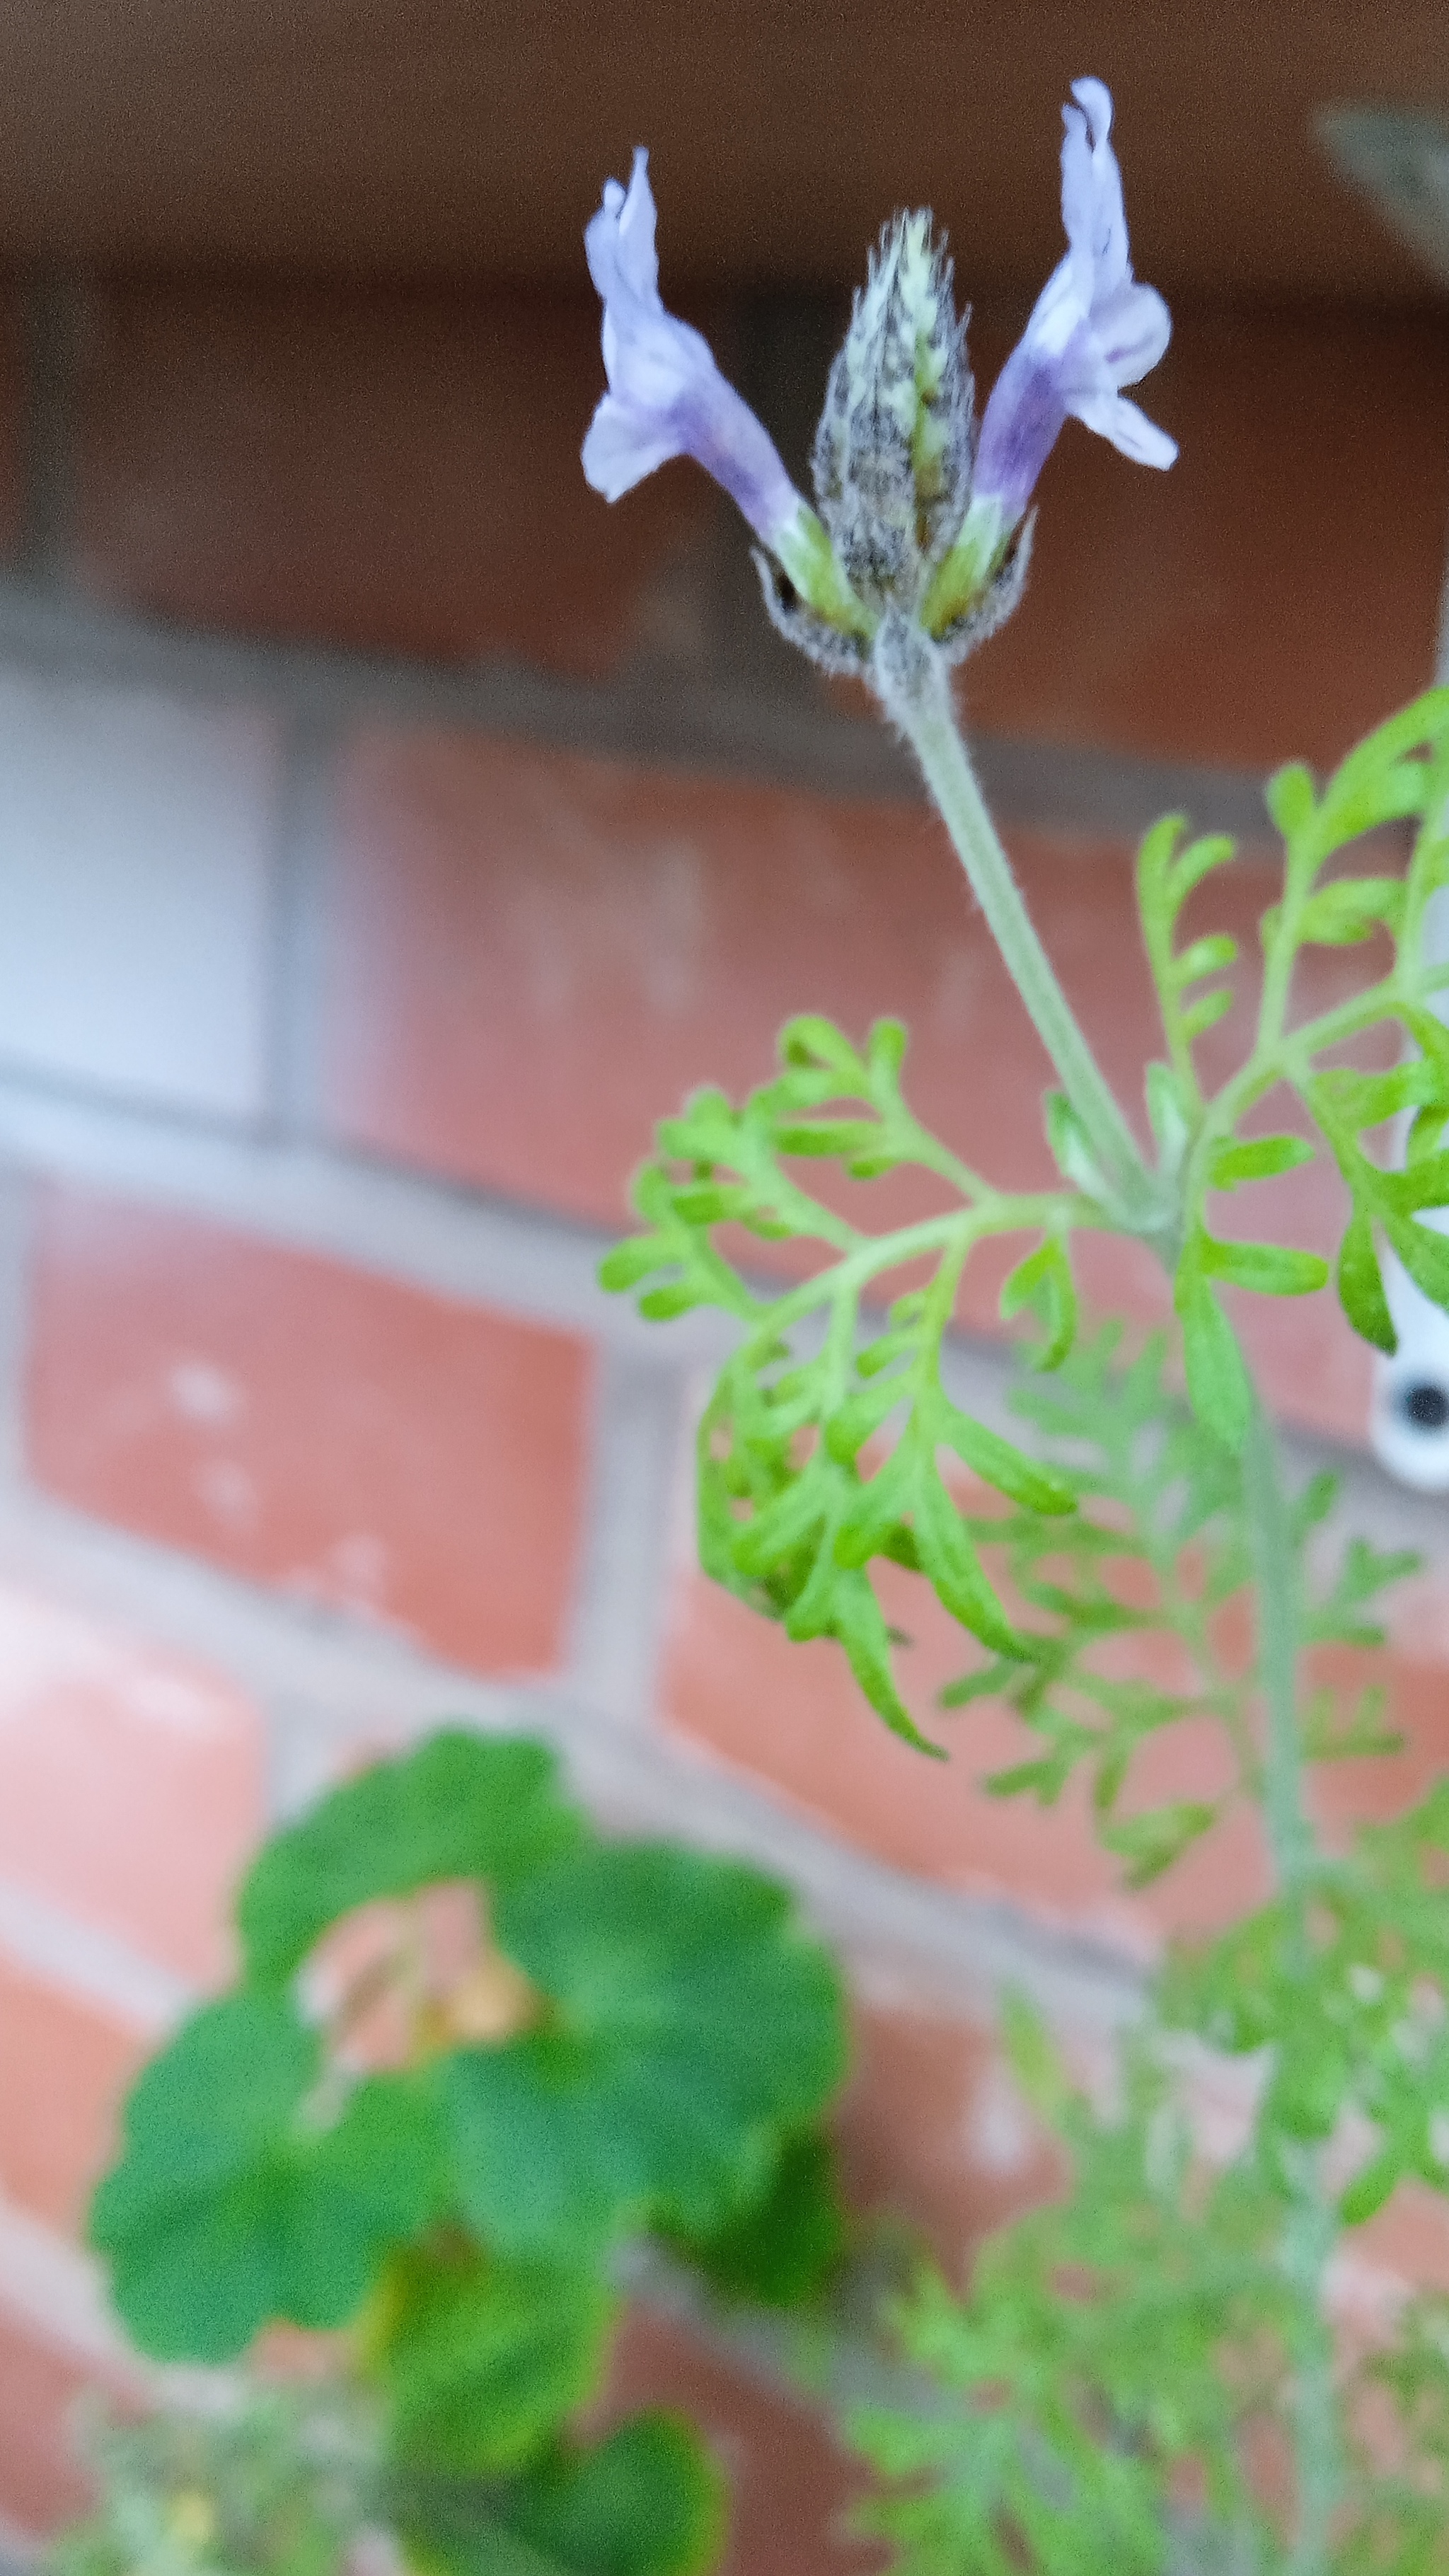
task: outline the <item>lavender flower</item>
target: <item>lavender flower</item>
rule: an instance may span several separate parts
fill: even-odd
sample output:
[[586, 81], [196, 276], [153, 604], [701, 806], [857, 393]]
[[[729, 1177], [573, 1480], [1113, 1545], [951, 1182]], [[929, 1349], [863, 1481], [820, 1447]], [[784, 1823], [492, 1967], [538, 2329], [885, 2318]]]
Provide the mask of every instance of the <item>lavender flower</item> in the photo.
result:
[[655, 239], [656, 211], [647, 173], [647, 151], [636, 149], [629, 189], [611, 178], [585, 236], [590, 272], [604, 304], [602, 343], [610, 389], [597, 406], [582, 452], [586, 478], [608, 501], [616, 500], [664, 462], [683, 453], [694, 457], [731, 495], [764, 544], [772, 546], [803, 505], [767, 432], [719, 372], [704, 337], [665, 311], [659, 293]]
[[588, 482], [612, 502], [673, 456], [691, 455], [730, 493], [762, 543], [756, 558], [770, 615], [792, 641], [828, 670], [865, 671], [886, 609], [920, 625], [951, 662], [972, 650], [1010, 614], [1021, 596], [1031, 544], [1028, 505], [1039, 471], [1069, 413], [1141, 463], [1170, 465], [1176, 445], [1121, 394], [1164, 354], [1172, 326], [1162, 297], [1132, 279], [1120, 177], [1110, 142], [1112, 99], [1100, 81], [1080, 80], [1064, 113], [1062, 205], [1069, 246], [993, 391], [973, 459], [971, 383], [946, 260], [924, 212], [887, 226], [832, 373], [812, 462], [822, 518], [796, 491], [767, 432], [718, 370], [706, 341], [662, 306], [646, 151], [637, 149], [628, 190], [612, 179], [586, 234], [590, 270], [604, 304], [603, 351], [609, 385], [584, 440], [583, 465]]
[[581, 452], [586, 480], [607, 499], [614, 502], [662, 464], [679, 455], [692, 456], [729, 493], [815, 621], [857, 643], [873, 624], [843, 579], [822, 523], [794, 487], [767, 431], [720, 373], [704, 337], [665, 310], [659, 295], [655, 205], [647, 174], [648, 152], [638, 148], [627, 193], [617, 180], [606, 181], [602, 209], [590, 220], [585, 236], [590, 272], [604, 305], [602, 347], [609, 388], [596, 409]]
[[1072, 85], [1077, 105], [1063, 110], [1062, 211], [1070, 248], [1038, 300], [1024, 333], [993, 389], [984, 415], [974, 480], [977, 505], [995, 504], [1004, 530], [1020, 521], [1047, 456], [1068, 415], [1074, 415], [1136, 462], [1164, 469], [1177, 457], [1176, 444], [1120, 392], [1149, 372], [1166, 351], [1172, 325], [1161, 295], [1133, 280], [1120, 174], [1109, 138], [1113, 111], [1110, 93], [1100, 81], [1083, 78]]

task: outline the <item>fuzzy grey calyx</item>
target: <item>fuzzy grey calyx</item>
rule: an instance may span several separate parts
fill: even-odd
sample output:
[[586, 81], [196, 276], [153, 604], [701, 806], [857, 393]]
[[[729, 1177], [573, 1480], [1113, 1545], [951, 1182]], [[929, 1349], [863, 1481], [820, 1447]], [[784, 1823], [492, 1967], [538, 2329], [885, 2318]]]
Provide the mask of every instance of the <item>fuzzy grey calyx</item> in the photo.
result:
[[864, 677], [869, 662], [869, 645], [863, 637], [841, 630], [808, 606], [781, 567], [760, 549], [751, 549], [769, 617], [778, 631], [821, 669], [835, 676]]
[[947, 625], [935, 639], [944, 658], [951, 666], [960, 662], [996, 632], [1016, 610], [1024, 594], [1037, 516], [1034, 510], [1021, 522], [991, 579], [966, 612]]
[[849, 330], [832, 368], [811, 462], [820, 509], [847, 577], [858, 595], [876, 609], [917, 604], [932, 571], [954, 545], [969, 505], [974, 452], [973, 385], [965, 353], [965, 324], [955, 316], [951, 263], [933, 237], [929, 213], [897, 216], [883, 231], [863, 289], [856, 293]]

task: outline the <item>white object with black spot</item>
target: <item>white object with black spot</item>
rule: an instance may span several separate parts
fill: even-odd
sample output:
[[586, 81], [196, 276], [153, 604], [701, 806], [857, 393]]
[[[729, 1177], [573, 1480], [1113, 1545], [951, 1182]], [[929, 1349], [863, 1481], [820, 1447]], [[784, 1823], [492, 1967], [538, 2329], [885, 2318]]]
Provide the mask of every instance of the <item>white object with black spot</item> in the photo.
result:
[[[1370, 1441], [1382, 1465], [1399, 1480], [1422, 1491], [1449, 1491], [1449, 1315], [1437, 1308], [1410, 1280], [1395, 1257], [1385, 1247], [1382, 1265], [1388, 1300], [1399, 1339], [1395, 1356], [1375, 1359]], [[1449, 959], [1449, 892], [1433, 897], [1425, 923], [1425, 948], [1432, 957]], [[1428, 1213], [1419, 1221], [1449, 1233], [1449, 1210]], [[1449, 1020], [1449, 999], [1439, 998], [1436, 1015]]]

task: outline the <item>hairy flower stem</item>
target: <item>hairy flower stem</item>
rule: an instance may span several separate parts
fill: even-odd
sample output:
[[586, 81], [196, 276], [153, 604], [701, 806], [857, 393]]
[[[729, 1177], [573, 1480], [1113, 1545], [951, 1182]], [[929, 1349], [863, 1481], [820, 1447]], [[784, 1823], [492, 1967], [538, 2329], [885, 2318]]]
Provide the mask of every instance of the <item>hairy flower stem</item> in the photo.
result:
[[1164, 1232], [1165, 1211], [1134, 1137], [1071, 1009], [1025, 906], [1007, 855], [987, 809], [957, 725], [946, 663], [922, 634], [890, 616], [883, 623], [873, 662], [873, 679], [886, 711], [905, 734], [1013, 980], [1054, 1065], [1100, 1169], [1134, 1229], [1150, 1237]]

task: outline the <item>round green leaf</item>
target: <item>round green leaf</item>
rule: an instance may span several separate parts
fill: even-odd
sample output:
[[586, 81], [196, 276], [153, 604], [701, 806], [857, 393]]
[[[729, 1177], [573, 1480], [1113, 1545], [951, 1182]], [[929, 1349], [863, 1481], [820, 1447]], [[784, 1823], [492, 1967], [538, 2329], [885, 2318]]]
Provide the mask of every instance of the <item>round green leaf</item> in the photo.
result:
[[674, 2241], [695, 2261], [713, 2286], [727, 2297], [785, 2309], [815, 2299], [845, 2255], [848, 2226], [830, 2141], [822, 2132], [812, 2131], [788, 2141], [763, 2196], [719, 2233], [702, 2242]]
[[409, 2497], [399, 2522], [409, 2561], [430, 2576], [701, 2576], [717, 2565], [724, 2543], [728, 2505], [722, 2474], [693, 2426], [670, 2415], [653, 2411], [632, 2417], [596, 2446], [560, 2445], [514, 2479], [445, 2490], [428, 2484]]
[[245, 1990], [201, 2011], [143, 2072], [126, 2106], [124, 2153], [95, 2195], [89, 2220], [92, 2243], [111, 2260], [113, 2301], [139, 2348], [158, 2359], [218, 2362], [233, 2358], [274, 2318], [321, 2330], [346, 2323], [363, 2301], [390, 2245], [415, 2233], [432, 2214], [441, 2186], [440, 2139], [432, 2096], [416, 2079], [378, 2078], [360, 2084], [337, 2112], [323, 2101], [320, 2042], [282, 1997]]
[[580, 1850], [499, 1895], [495, 1926], [501, 1945], [554, 2007], [543, 2025], [501, 2046], [457, 2053], [442, 2072], [462, 2207], [482, 2238], [516, 2259], [594, 2247], [631, 2228], [656, 2222], [696, 2236], [712, 2233], [766, 2184], [783, 2136], [814, 2120], [845, 2073], [846, 2047], [841, 1983], [828, 1956], [795, 1927], [786, 1893], [746, 1867], [642, 1843]]
[[726, 2501], [722, 2476], [692, 2425], [659, 2411], [635, 2416], [593, 2449], [564, 2453], [521, 2480], [499, 2509], [509, 2528], [564, 2569], [585, 2576], [699, 2576], [715, 2565], [725, 2537]]
[[238, 1919], [252, 1980], [281, 1981], [292, 1974], [330, 1923], [360, 1905], [454, 1879], [483, 1878], [496, 1885], [531, 1870], [579, 1835], [582, 1820], [558, 1795], [555, 1759], [546, 1747], [527, 1739], [491, 1739], [447, 1729], [398, 1760], [378, 1764], [329, 1794], [298, 1823], [276, 1835], [259, 1856], [241, 1892]]
[[378, 2370], [389, 2401], [391, 2450], [407, 2467], [459, 2475], [493, 2475], [518, 2470], [554, 2440], [560, 2423], [595, 2392], [604, 2363], [617, 2302], [603, 2278], [588, 2266], [514, 2265], [461, 2242], [452, 2251], [415, 2251], [398, 2256], [389, 2271], [378, 2339]]

